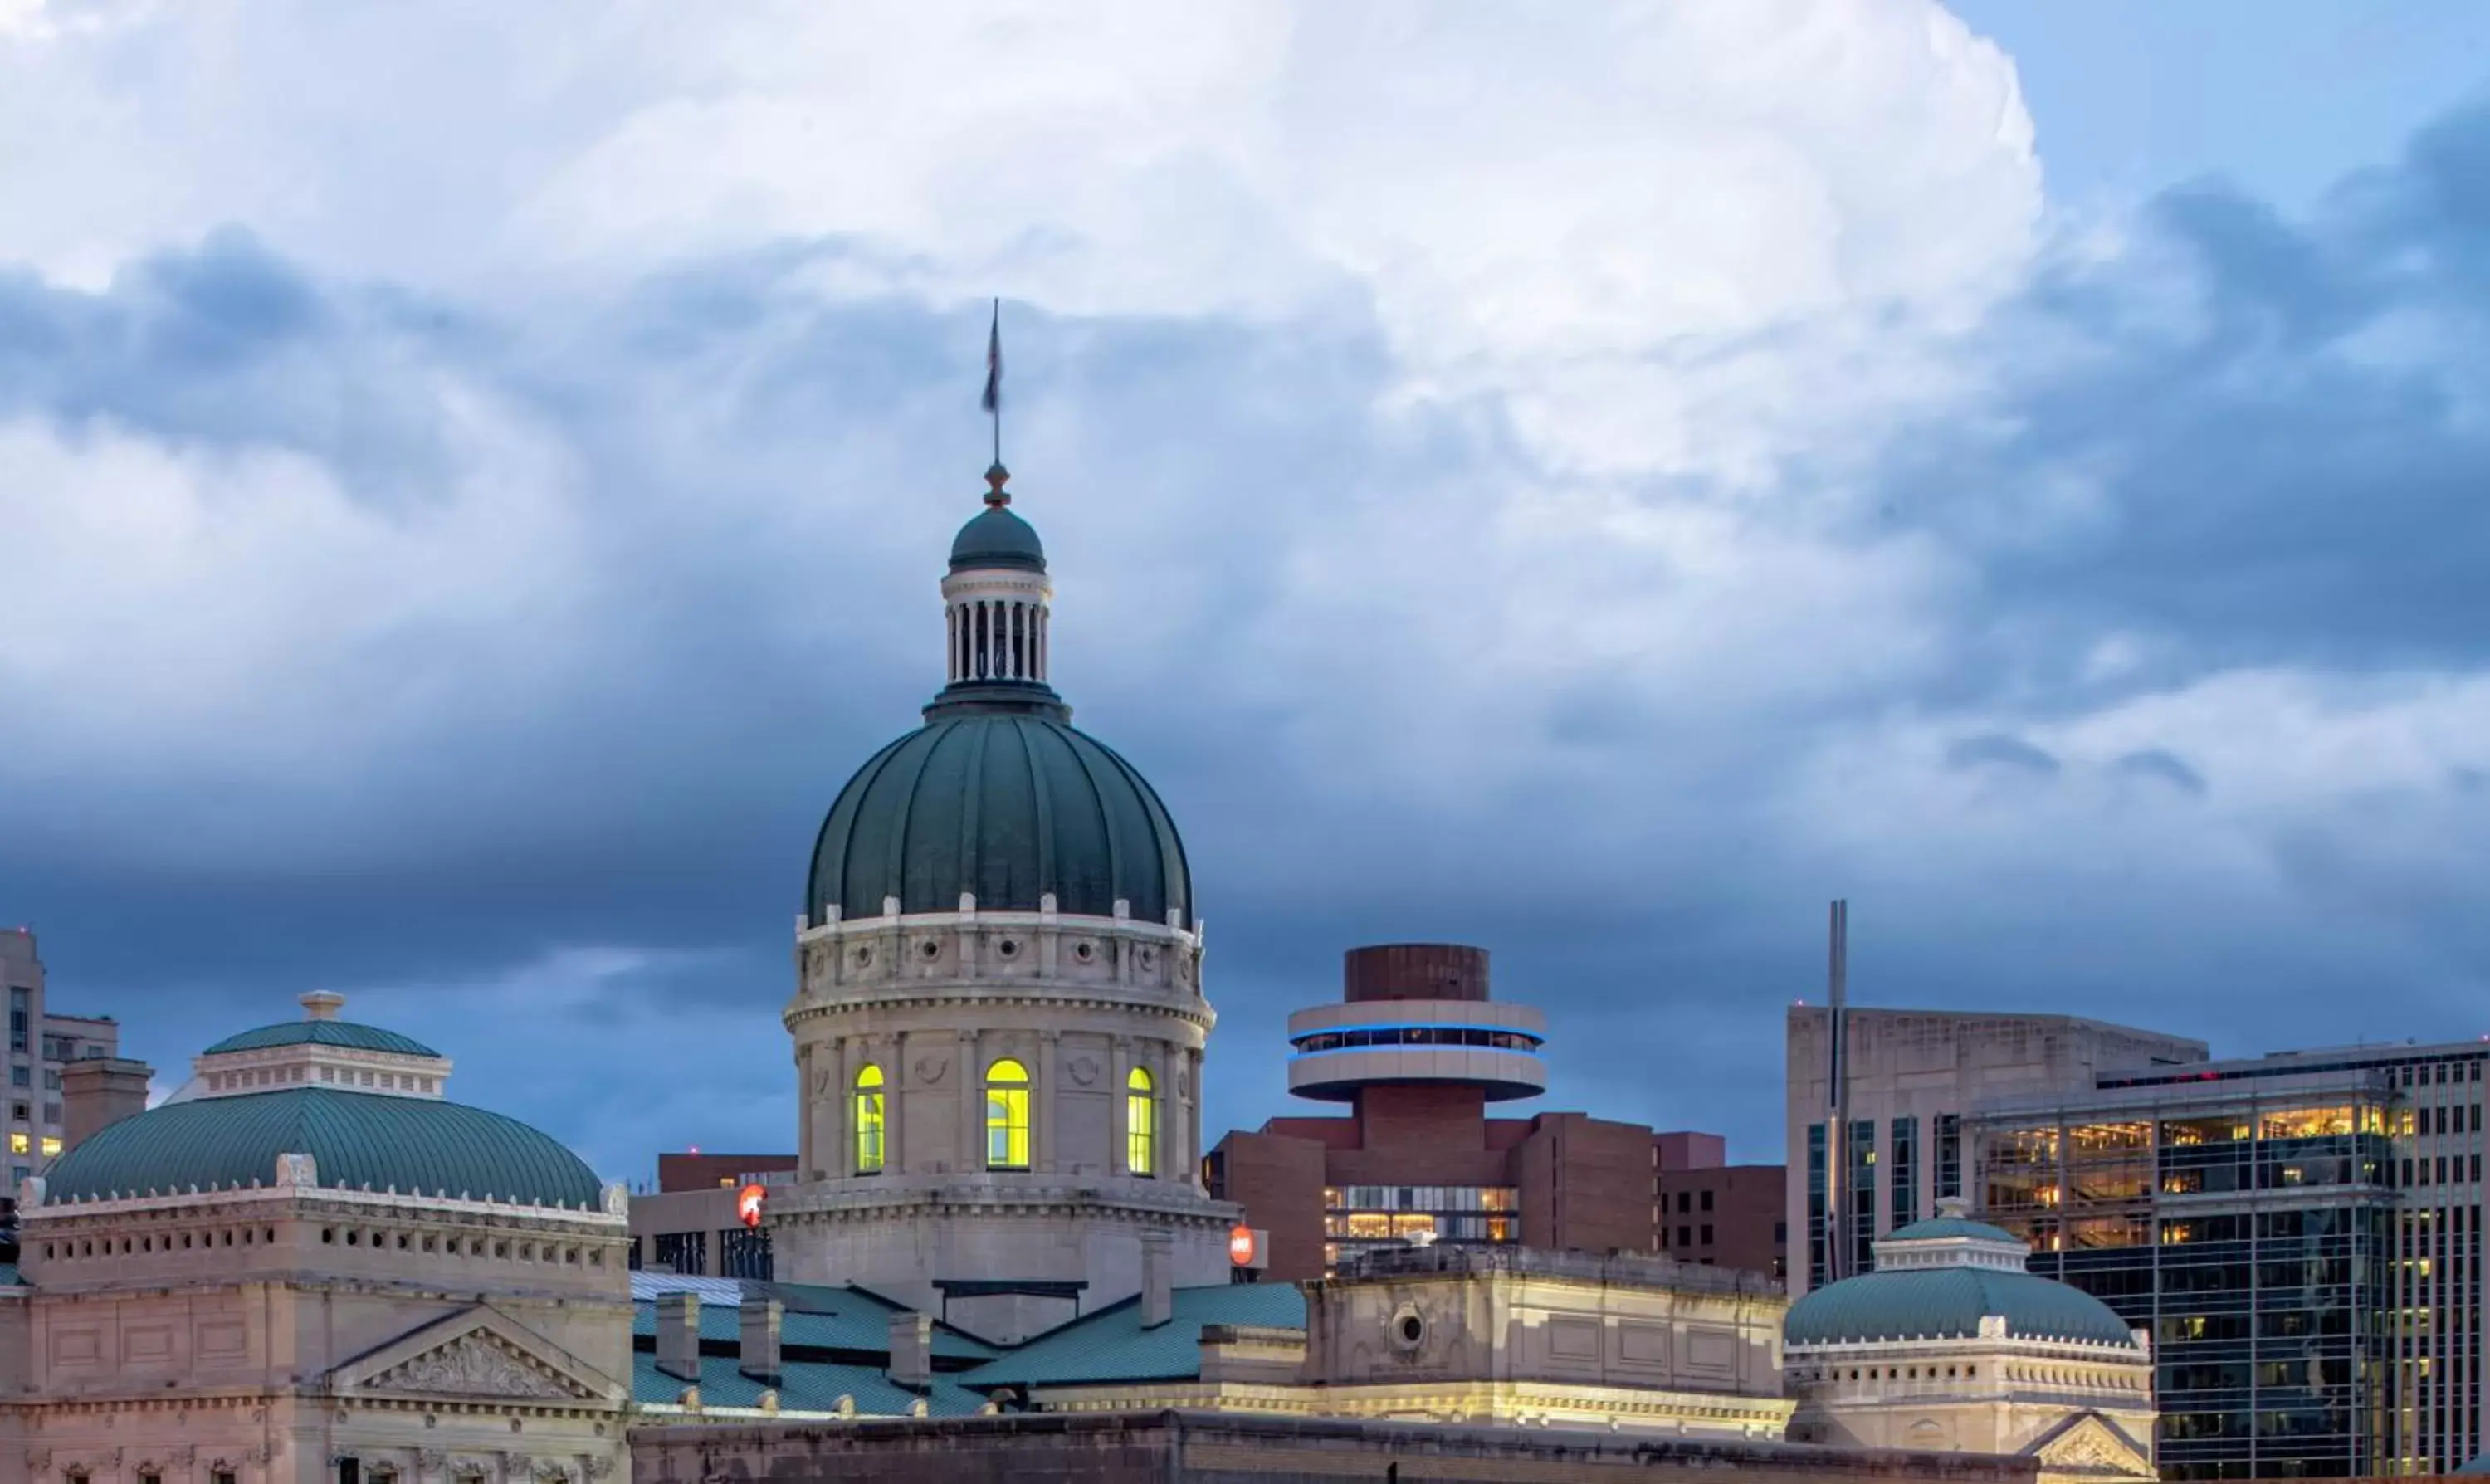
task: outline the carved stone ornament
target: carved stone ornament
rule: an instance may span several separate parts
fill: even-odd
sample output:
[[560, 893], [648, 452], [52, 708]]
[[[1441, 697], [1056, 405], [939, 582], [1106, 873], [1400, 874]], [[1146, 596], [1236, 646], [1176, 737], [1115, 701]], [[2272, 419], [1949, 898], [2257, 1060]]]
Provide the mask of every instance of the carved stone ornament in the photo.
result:
[[1084, 1055], [1071, 1060], [1067, 1066], [1068, 1075], [1075, 1084], [1086, 1088], [1095, 1084], [1101, 1072], [1100, 1063], [1094, 1059]]
[[432, 1448], [416, 1450], [416, 1465], [420, 1474], [437, 1474], [443, 1469], [448, 1456], [444, 1450]]
[[1189, 1095], [1191, 1089], [1190, 1072], [1180, 1067], [1175, 1074], [1173, 1080], [1173, 1091], [1180, 1097]]
[[400, 1391], [495, 1397], [566, 1398], [579, 1393], [520, 1359], [505, 1346], [473, 1332], [391, 1369], [369, 1383], [375, 1388]]
[[24, 1455], [30, 1472], [40, 1474], [49, 1469], [52, 1458], [51, 1450], [47, 1448], [29, 1448]]
[[947, 1070], [949, 1059], [939, 1056], [929, 1056], [918, 1059], [913, 1065], [915, 1079], [921, 1085], [930, 1086], [940, 1083]]
[[611, 1455], [597, 1454], [588, 1456], [585, 1460], [586, 1471], [591, 1478], [604, 1478], [609, 1476], [616, 1470], [616, 1461]]
[[195, 1444], [182, 1444], [170, 1450], [169, 1458], [171, 1463], [180, 1467], [187, 1468], [194, 1464], [196, 1453]]
[[832, 1077], [827, 1067], [814, 1070], [812, 1078], [812, 1090], [815, 1094], [825, 1094], [830, 1090]]

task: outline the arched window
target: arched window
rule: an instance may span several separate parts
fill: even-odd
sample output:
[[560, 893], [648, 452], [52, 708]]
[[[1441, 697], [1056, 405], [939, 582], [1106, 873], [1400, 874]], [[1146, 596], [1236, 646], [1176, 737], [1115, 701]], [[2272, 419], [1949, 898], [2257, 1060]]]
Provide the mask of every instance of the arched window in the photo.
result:
[[1153, 1082], [1147, 1069], [1136, 1066], [1128, 1076], [1127, 1114], [1127, 1163], [1131, 1174], [1151, 1177], [1155, 1172], [1156, 1137], [1156, 1110]]
[[885, 1154], [885, 1113], [883, 1073], [878, 1064], [868, 1063], [857, 1072], [854, 1086], [854, 1168], [857, 1175], [877, 1174], [883, 1169]]
[[986, 1164], [989, 1169], [1023, 1170], [1028, 1168], [1028, 1074], [1023, 1064], [1009, 1058], [994, 1062], [986, 1071]]

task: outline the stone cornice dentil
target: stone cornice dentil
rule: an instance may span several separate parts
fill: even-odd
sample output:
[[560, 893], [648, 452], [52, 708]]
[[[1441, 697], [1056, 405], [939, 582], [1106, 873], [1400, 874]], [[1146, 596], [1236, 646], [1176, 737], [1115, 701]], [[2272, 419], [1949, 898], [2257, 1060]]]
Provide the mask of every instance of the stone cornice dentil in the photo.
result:
[[888, 900], [883, 916], [797, 924], [800, 990], [782, 1014], [788, 1029], [820, 1017], [874, 1008], [1022, 1005], [1163, 1015], [1188, 1022], [1206, 1034], [1217, 1018], [1200, 989], [1203, 932], [1182, 928], [1172, 912], [1168, 923], [1056, 913], [1049, 896], [1038, 911], [980, 911], [966, 893], [958, 912], [903, 914]]
[[283, 1155], [279, 1161], [276, 1181], [244, 1187], [210, 1188], [113, 1198], [48, 1199], [41, 1176], [20, 1183], [18, 1200], [21, 1224], [58, 1222], [72, 1231], [72, 1217], [119, 1217], [155, 1212], [208, 1215], [228, 1209], [247, 1210], [255, 1220], [277, 1208], [299, 1204], [301, 1215], [323, 1210], [362, 1213], [386, 1213], [396, 1217], [450, 1219], [481, 1217], [580, 1229], [583, 1235], [623, 1235], [628, 1229], [628, 1195], [621, 1184], [606, 1186], [598, 1209], [429, 1195], [417, 1190], [359, 1190], [316, 1184], [316, 1171], [307, 1155]]
[[1225, 1230], [1241, 1217], [1242, 1207], [1202, 1196], [1182, 1180], [1153, 1181], [1128, 1178], [1112, 1185], [1069, 1183], [1054, 1178], [999, 1178], [979, 1171], [960, 1177], [903, 1178], [860, 1177], [812, 1182], [791, 1187], [771, 1202], [768, 1218], [772, 1226], [833, 1223], [858, 1218], [922, 1214], [932, 1210], [960, 1214], [1005, 1210], [1015, 1215], [1144, 1212], [1159, 1223]]

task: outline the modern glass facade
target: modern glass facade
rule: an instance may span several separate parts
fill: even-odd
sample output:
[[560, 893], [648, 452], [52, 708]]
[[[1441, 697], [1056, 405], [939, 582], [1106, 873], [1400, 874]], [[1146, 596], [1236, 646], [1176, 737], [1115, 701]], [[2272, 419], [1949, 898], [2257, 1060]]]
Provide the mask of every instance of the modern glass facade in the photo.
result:
[[1518, 1187], [1432, 1185], [1406, 1186], [1353, 1185], [1325, 1188], [1325, 1263], [1333, 1270], [1347, 1258], [1365, 1250], [1416, 1240], [1475, 1245], [1516, 1244], [1521, 1239]]
[[1826, 1124], [1816, 1122], [1808, 1128], [1807, 1170], [1808, 1211], [1806, 1228], [1809, 1268], [1810, 1286], [1819, 1287], [1831, 1281], [1828, 1269], [1827, 1170]]
[[2156, 1336], [2162, 1473], [2180, 1479], [2446, 1473], [2482, 1451], [2479, 1326], [2481, 1065], [2490, 1046], [2307, 1053], [2127, 1079], [2052, 1106], [1996, 1107], [1972, 1115], [1975, 1179], [1985, 1215], [2033, 1241], [2033, 1270], [2082, 1286]]

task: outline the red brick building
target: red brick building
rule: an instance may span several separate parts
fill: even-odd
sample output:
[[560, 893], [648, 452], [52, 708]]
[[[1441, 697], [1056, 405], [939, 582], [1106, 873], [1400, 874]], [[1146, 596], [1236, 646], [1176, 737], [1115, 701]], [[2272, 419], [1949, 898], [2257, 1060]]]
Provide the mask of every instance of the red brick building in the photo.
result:
[[1683, 1261], [1766, 1272], [1778, 1280], [1788, 1277], [1784, 1167], [1776, 1165], [1727, 1165], [1721, 1136], [1696, 1132], [1655, 1135], [1655, 1237], [1657, 1249]]
[[[1487, 1105], [1543, 1093], [1545, 1022], [1538, 1009], [1491, 1001], [1486, 950], [1444, 945], [1400, 945], [1353, 949], [1346, 957], [1344, 1001], [1290, 1015], [1289, 1089], [1302, 1097], [1348, 1104], [1347, 1117], [1283, 1118], [1224, 1137], [1204, 1161], [1211, 1193], [1245, 1206], [1248, 1224], [1269, 1232], [1268, 1278], [1313, 1279], [1350, 1251], [1413, 1240], [1585, 1250], [1664, 1251], [1659, 1223], [1671, 1174], [1720, 1173], [1723, 1141], [1713, 1134], [1671, 1134], [1568, 1111], [1491, 1119]], [[1772, 1271], [1770, 1251], [1744, 1243], [1750, 1228], [1715, 1220], [1712, 1245], [1678, 1256]], [[1772, 1183], [1752, 1178], [1736, 1180], [1739, 1202]], [[1720, 1211], [1731, 1183], [1724, 1177], [1711, 1199]]]

